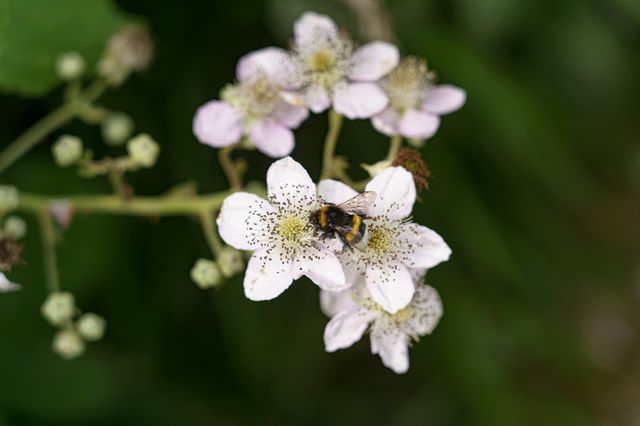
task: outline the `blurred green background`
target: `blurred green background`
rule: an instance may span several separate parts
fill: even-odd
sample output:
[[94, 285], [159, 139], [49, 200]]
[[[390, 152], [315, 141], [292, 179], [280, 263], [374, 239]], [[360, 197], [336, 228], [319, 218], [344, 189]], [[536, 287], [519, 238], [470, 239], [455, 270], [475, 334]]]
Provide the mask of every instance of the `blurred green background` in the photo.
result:
[[[9, 425], [431, 425], [640, 425], [640, 54], [640, 3], [635, 0], [390, 0], [386, 3], [403, 53], [426, 56], [442, 80], [468, 90], [468, 105], [443, 120], [442, 130], [421, 149], [433, 173], [431, 188], [413, 213], [416, 220], [437, 230], [453, 248], [453, 258], [430, 272], [427, 281], [441, 292], [446, 313], [435, 333], [412, 348], [410, 373], [400, 376], [384, 368], [365, 339], [350, 349], [326, 355], [321, 337], [327, 320], [318, 308], [318, 288], [302, 280], [274, 302], [254, 303], [244, 298], [239, 276], [217, 291], [203, 292], [188, 279], [194, 259], [210, 256], [197, 222], [185, 218], [152, 219], [78, 215], [58, 249], [63, 287], [75, 293], [80, 307], [108, 318], [107, 336], [76, 361], [64, 362], [49, 349], [53, 330], [38, 313], [46, 294], [37, 224], [30, 217], [24, 267], [16, 267], [10, 278], [25, 285], [22, 292], [0, 295], [0, 426]], [[124, 0], [113, 3], [76, 0], [0, 0], [0, 80], [6, 89], [0, 96], [0, 147], [7, 144], [61, 101], [62, 88], [53, 86], [53, 58], [62, 51], [80, 49], [95, 64], [107, 34], [131, 16], [149, 23], [158, 49], [152, 68], [103, 97], [102, 104], [133, 116], [138, 130], [151, 133], [163, 147], [158, 167], [129, 176], [139, 194], [157, 194], [178, 182], [197, 181], [202, 192], [226, 187], [213, 150], [197, 143], [190, 130], [194, 110], [234, 77], [235, 61], [244, 53], [267, 45], [287, 45], [294, 19], [306, 8], [327, 13], [362, 40], [355, 11], [340, 0], [248, 0], [236, 2]], [[0, 178], [26, 191], [51, 194], [108, 192], [107, 181], [79, 179], [72, 171], [54, 166], [49, 146], [61, 132], [79, 134], [98, 155], [120, 153], [101, 144], [98, 128], [75, 122], [56, 133]], [[388, 142], [365, 121], [347, 122], [338, 149], [355, 163], [378, 161], [386, 152]], [[311, 117], [298, 132], [294, 155], [317, 179], [326, 119], [325, 115]], [[270, 160], [256, 152], [249, 153], [250, 178], [263, 179]], [[20, 4], [29, 23], [8, 36], [13, 6]], [[22, 58], [38, 65], [33, 77], [23, 73]]]

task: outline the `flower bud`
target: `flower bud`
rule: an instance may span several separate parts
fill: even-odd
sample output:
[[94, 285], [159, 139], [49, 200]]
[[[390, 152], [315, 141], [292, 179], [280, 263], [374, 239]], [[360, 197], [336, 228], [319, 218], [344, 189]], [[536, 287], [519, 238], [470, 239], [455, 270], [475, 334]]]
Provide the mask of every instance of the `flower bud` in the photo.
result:
[[23, 263], [21, 256], [21, 254], [23, 247], [21, 244], [17, 243], [15, 238], [9, 234], [5, 233], [0, 236], [0, 271], [10, 271], [14, 265]]
[[152, 167], [155, 163], [159, 154], [160, 150], [159, 146], [156, 141], [151, 138], [148, 134], [144, 133], [129, 140], [127, 147], [130, 159], [137, 165], [147, 168]]
[[222, 280], [222, 275], [219, 267], [214, 261], [206, 259], [198, 259], [197, 261], [191, 270], [191, 278], [196, 284], [196, 285], [202, 289], [206, 289], [214, 287], [220, 284]]
[[59, 56], [56, 63], [56, 74], [61, 80], [70, 81], [81, 77], [85, 69], [85, 62], [83, 57], [77, 52], [68, 52]]
[[0, 185], [0, 211], [9, 211], [14, 209], [18, 206], [19, 202], [19, 196], [18, 191], [16, 187], [11, 185]]
[[220, 252], [217, 259], [217, 263], [220, 270], [223, 276], [228, 278], [233, 276], [241, 272], [244, 268], [244, 262], [241, 254], [239, 251], [227, 246]]
[[87, 341], [97, 341], [103, 338], [106, 326], [106, 320], [99, 315], [92, 313], [86, 313], [80, 317], [76, 323], [76, 328], [80, 336]]
[[78, 162], [82, 157], [83, 149], [83, 145], [82, 141], [79, 137], [70, 135], [63, 135], [56, 141], [52, 147], [52, 152], [55, 163], [61, 167], [68, 167]]
[[41, 308], [41, 313], [46, 320], [51, 324], [55, 326], [60, 326], [71, 320], [75, 312], [75, 298], [71, 293], [65, 292], [55, 292], [49, 294]]
[[81, 337], [73, 330], [69, 329], [59, 331], [55, 334], [52, 346], [53, 351], [66, 360], [71, 360], [83, 354], [85, 350], [85, 344]]
[[130, 136], [134, 127], [134, 122], [127, 114], [121, 113], [113, 113], [108, 115], [102, 123], [101, 129], [103, 140], [110, 145], [122, 145]]
[[6, 218], [4, 224], [4, 232], [8, 234], [17, 240], [23, 238], [26, 234], [27, 226], [25, 221], [20, 217], [12, 215]]

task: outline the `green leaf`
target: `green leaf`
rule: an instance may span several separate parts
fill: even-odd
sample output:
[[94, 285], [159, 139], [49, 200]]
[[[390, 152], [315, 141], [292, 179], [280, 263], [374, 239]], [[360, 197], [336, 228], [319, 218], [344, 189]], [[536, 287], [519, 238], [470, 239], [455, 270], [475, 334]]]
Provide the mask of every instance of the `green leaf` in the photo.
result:
[[110, 0], [0, 0], [0, 91], [7, 91], [29, 96], [41, 96], [59, 83], [55, 73], [55, 62], [60, 54], [70, 51], [76, 51], [82, 54], [86, 61], [88, 70], [92, 70], [99, 58], [109, 37], [126, 23], [125, 15], [118, 11]]

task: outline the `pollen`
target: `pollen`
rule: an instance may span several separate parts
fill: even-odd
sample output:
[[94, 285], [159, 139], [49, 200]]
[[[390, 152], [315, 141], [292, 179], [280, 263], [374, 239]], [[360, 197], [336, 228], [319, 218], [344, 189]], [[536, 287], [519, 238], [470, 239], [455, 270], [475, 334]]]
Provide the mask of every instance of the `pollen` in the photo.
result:
[[388, 252], [391, 246], [392, 241], [390, 236], [388, 232], [381, 228], [374, 228], [369, 230], [369, 238], [367, 244], [367, 251], [371, 251], [377, 254], [380, 254]]
[[308, 225], [308, 221], [301, 217], [296, 215], [291, 215], [283, 217], [278, 227], [278, 233], [283, 240], [288, 243], [296, 243], [301, 241], [306, 236], [306, 232]]
[[336, 56], [333, 51], [329, 49], [324, 48], [316, 51], [310, 56], [308, 60], [308, 64], [309, 68], [313, 71], [327, 71], [335, 65], [336, 61]]
[[419, 107], [426, 92], [435, 79], [435, 74], [427, 68], [426, 61], [413, 57], [406, 57], [396, 68], [382, 83], [382, 85], [389, 98], [391, 105], [400, 111]]
[[265, 76], [259, 75], [248, 81], [244, 81], [237, 84], [229, 85], [224, 88], [221, 93], [221, 98], [247, 114], [250, 119], [261, 119], [273, 113], [279, 106], [283, 102], [279, 94], [280, 87], [269, 81]]

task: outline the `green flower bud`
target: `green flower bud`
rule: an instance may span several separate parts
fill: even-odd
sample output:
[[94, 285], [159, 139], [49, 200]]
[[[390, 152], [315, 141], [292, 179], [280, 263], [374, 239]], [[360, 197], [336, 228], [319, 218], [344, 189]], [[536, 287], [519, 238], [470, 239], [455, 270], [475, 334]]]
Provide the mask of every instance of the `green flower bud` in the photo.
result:
[[134, 122], [127, 114], [121, 113], [113, 113], [108, 115], [102, 123], [101, 129], [103, 140], [110, 145], [120, 145], [125, 143], [133, 131], [134, 126]]
[[233, 276], [241, 272], [244, 268], [244, 262], [241, 254], [239, 251], [227, 246], [219, 254], [217, 259], [217, 263], [221, 272], [223, 276], [228, 278]]
[[75, 298], [71, 293], [65, 292], [55, 292], [49, 294], [41, 308], [41, 313], [46, 320], [51, 324], [55, 326], [60, 326], [71, 320], [75, 312]]
[[144, 133], [129, 140], [127, 147], [130, 159], [136, 164], [142, 167], [149, 168], [155, 164], [160, 151], [159, 145], [148, 134]]
[[67, 167], [77, 163], [82, 158], [83, 150], [83, 142], [79, 137], [70, 135], [63, 135], [56, 141], [52, 147], [52, 152], [55, 163], [61, 167]]
[[5, 219], [4, 228], [5, 232], [13, 237], [17, 240], [23, 238], [26, 234], [27, 226], [25, 221], [21, 218], [17, 216], [10, 216]]
[[0, 211], [9, 211], [14, 209], [18, 206], [19, 202], [19, 195], [18, 191], [16, 187], [11, 185], [0, 185]]
[[103, 338], [106, 326], [106, 320], [99, 315], [92, 313], [86, 313], [80, 317], [76, 323], [76, 328], [80, 336], [87, 341], [97, 341]]
[[83, 57], [77, 52], [68, 52], [59, 56], [56, 63], [56, 73], [59, 78], [65, 81], [70, 81], [81, 77], [85, 69], [85, 62]]
[[220, 284], [222, 280], [222, 275], [218, 266], [214, 261], [206, 259], [198, 259], [197, 261], [191, 270], [191, 278], [196, 284], [196, 285], [202, 289], [206, 289], [214, 287]]
[[66, 360], [71, 360], [83, 354], [85, 350], [85, 344], [81, 337], [72, 329], [60, 330], [55, 334], [52, 346], [53, 351]]

